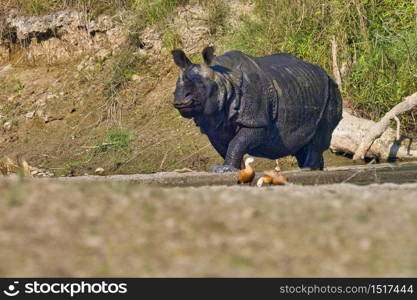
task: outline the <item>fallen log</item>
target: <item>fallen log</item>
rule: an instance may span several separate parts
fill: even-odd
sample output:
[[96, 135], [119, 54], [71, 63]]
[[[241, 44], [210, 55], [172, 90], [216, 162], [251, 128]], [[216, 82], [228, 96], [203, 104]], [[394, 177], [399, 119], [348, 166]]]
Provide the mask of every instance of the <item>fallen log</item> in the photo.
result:
[[[334, 152], [340, 152], [353, 155], [353, 160], [364, 160], [365, 157], [383, 160], [394, 159], [417, 159], [417, 142], [413, 143], [411, 138], [404, 136], [400, 136], [400, 121], [397, 116], [417, 106], [417, 92], [407, 97], [390, 111], [377, 123], [370, 120], [355, 117], [344, 101], [344, 107], [343, 118], [333, 133], [330, 149]], [[340, 89], [342, 86], [342, 75], [338, 66], [336, 37], [331, 39], [332, 51], [333, 73], [336, 82]], [[389, 127], [393, 118], [397, 123], [397, 127], [395, 131]], [[415, 5], [417, 10], [417, 0]]]
[[[373, 121], [356, 117], [347, 111], [343, 112], [343, 118], [333, 133], [330, 149], [334, 152], [345, 153], [353, 155], [356, 153], [361, 144], [371, 132], [375, 132], [374, 128], [382, 129], [382, 127], [377, 123]], [[387, 160], [391, 158], [402, 159], [417, 159], [417, 143], [413, 142], [411, 138], [405, 136], [401, 136], [397, 140], [397, 131], [387, 127], [380, 136], [374, 140], [370, 147], [362, 157], [375, 158], [382, 160]]]

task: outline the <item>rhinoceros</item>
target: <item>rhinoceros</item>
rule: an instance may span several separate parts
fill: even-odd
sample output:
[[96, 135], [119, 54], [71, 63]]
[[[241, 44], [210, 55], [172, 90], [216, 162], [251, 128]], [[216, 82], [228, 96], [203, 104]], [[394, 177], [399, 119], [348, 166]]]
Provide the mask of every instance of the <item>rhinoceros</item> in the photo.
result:
[[329, 147], [332, 133], [342, 117], [342, 99], [337, 85], [321, 67], [304, 61], [289, 54], [283, 53], [260, 57], [254, 57], [239, 51], [229, 51], [220, 56], [215, 56], [213, 47], [206, 47], [202, 52], [204, 64], [193, 64], [181, 49], [172, 51], [173, 60], [180, 70], [174, 94], [173, 105], [184, 118], [192, 118], [203, 134], [207, 135], [211, 143], [224, 160], [223, 166], [213, 166], [210, 171], [219, 173], [240, 170], [244, 154], [272, 159], [294, 155], [300, 168], [316, 169], [322, 170], [324, 166], [323, 153]]

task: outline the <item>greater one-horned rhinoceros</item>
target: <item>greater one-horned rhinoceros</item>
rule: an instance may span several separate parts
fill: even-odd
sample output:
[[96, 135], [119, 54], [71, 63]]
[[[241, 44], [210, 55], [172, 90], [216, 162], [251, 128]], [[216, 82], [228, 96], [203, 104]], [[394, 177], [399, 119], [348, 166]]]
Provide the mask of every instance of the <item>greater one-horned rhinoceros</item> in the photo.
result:
[[273, 159], [295, 154], [300, 168], [323, 169], [323, 152], [329, 147], [332, 133], [342, 117], [342, 101], [338, 87], [322, 68], [296, 58], [289, 54], [278, 54], [262, 57], [253, 57], [238, 51], [231, 51], [217, 57], [214, 54], [214, 48], [208, 47], [203, 50], [204, 64], [193, 64], [181, 49], [172, 51], [174, 61], [181, 70], [176, 87], [173, 104], [184, 118], [193, 118], [195, 123], [208, 138], [216, 150], [224, 159], [224, 166], [213, 166], [210, 171], [217, 172], [235, 171], [241, 167], [242, 158], [246, 154]]

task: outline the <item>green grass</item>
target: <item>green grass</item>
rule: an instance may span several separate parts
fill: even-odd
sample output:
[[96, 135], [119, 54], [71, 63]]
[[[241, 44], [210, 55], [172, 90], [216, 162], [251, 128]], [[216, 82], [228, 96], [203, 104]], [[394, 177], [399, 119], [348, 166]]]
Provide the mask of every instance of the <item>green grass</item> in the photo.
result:
[[17, 93], [21, 91], [25, 88], [25, 86], [22, 82], [20, 78], [16, 77], [15, 80], [15, 85], [13, 89], [14, 92]]
[[130, 147], [133, 140], [133, 136], [129, 133], [119, 128], [115, 128], [108, 131], [106, 134], [105, 140], [97, 145], [93, 151], [87, 155], [87, 159], [86, 162], [90, 162], [93, 160], [98, 161], [102, 161], [106, 166], [114, 171], [122, 166], [130, 159], [131, 151]]
[[186, 5], [191, 1], [187, 0], [135, 0], [133, 6], [137, 12], [138, 16], [144, 24], [150, 25], [159, 23], [168, 17], [177, 7]]
[[163, 44], [165, 48], [169, 51], [180, 48], [182, 48], [182, 42], [180, 34], [174, 30], [169, 28], [167, 28], [164, 33], [163, 38]]
[[63, 167], [58, 169], [55, 173], [56, 176], [68, 176], [73, 175], [73, 172], [78, 168], [83, 166], [83, 162], [81, 161], [72, 161], [74, 162], [69, 162], [64, 165]]
[[101, 153], [102, 152], [106, 152], [110, 150], [113, 151], [122, 151], [122, 152], [126, 151], [129, 147], [132, 140], [132, 137], [130, 133], [126, 132], [121, 129], [113, 129], [109, 131], [108, 131], [105, 142], [99, 147]]
[[130, 47], [126, 47], [126, 49], [123, 49], [111, 62], [104, 71], [105, 78], [104, 87], [105, 94], [108, 99], [114, 97], [118, 90], [126, 85], [139, 70], [139, 66], [144, 62], [144, 58], [140, 57], [134, 53], [134, 48]]
[[[253, 55], [264, 55], [280, 52], [286, 52], [322, 66], [332, 75], [331, 40], [335, 35], [338, 46], [338, 56], [339, 68], [345, 63], [350, 66], [350, 70], [343, 79], [343, 97], [349, 100], [354, 108], [372, 119], [378, 119], [406, 96], [417, 91], [417, 32], [413, 1], [389, 0], [357, 0], [353, 1], [333, 0], [303, 1], [281, 0], [253, 0], [256, 15], [244, 18], [242, 26], [221, 40], [219, 52], [232, 49], [238, 49]], [[402, 117], [402, 125], [413, 132], [417, 127], [411, 111]]]
[[90, 15], [95, 16], [104, 13], [111, 13], [119, 9], [128, 9], [133, 7], [137, 1], [133, 0], [13, 0], [8, 3], [16, 6], [21, 14], [30, 15], [39, 15], [69, 8], [88, 11]]
[[229, 8], [224, 1], [220, 0], [215, 0], [211, 1], [203, 1], [204, 8], [207, 12], [208, 17], [209, 31], [211, 35], [217, 34], [221, 34], [226, 32], [226, 24], [227, 18], [230, 13]]
[[123, 166], [130, 157], [131, 152], [130, 149], [133, 139], [132, 134], [120, 128], [113, 128], [106, 132], [104, 139], [100, 140], [96, 145], [91, 147], [91, 151], [85, 154], [77, 160], [68, 162], [61, 168], [56, 171], [56, 176], [70, 176], [81, 170], [89, 169], [91, 173], [97, 166], [104, 167], [107, 172], [109, 170], [114, 171]]
[[120, 90], [127, 86], [127, 85], [132, 79], [133, 75], [140, 73], [145, 69], [145, 65], [146, 59], [134, 53], [135, 48], [129, 45], [114, 57], [112, 59], [106, 66], [102, 67], [102, 71], [98, 76], [101, 85], [103, 85], [103, 89], [105, 105], [105, 109], [107, 110], [107, 120], [111, 122], [119, 122], [120, 120], [121, 99], [119, 93]]

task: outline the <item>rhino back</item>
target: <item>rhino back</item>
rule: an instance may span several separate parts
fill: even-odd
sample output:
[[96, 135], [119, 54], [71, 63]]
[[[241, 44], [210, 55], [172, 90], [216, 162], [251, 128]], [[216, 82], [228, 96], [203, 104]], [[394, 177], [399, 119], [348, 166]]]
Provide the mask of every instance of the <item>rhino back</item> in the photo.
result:
[[328, 101], [328, 96], [329, 78], [326, 72], [320, 67], [303, 61], [288, 54], [277, 54], [272, 56], [253, 58], [256, 62], [272, 81], [278, 97], [278, 101], [276, 125], [285, 147], [291, 149], [300, 147], [311, 139], [316, 131]]
[[[329, 93], [329, 78], [326, 72], [319, 66], [303, 61], [285, 53], [262, 57], [255, 57], [249, 56], [239, 51], [230, 51], [216, 58], [217, 64], [214, 68], [217, 72], [244, 74], [243, 79], [245, 89], [240, 99], [235, 99], [231, 104], [235, 109], [237, 115], [236, 119], [243, 127], [264, 127], [271, 124], [279, 136], [272, 140], [279, 142], [280, 146], [292, 152], [308, 143], [314, 135], [328, 103]], [[270, 85], [275, 92], [271, 93]]]

